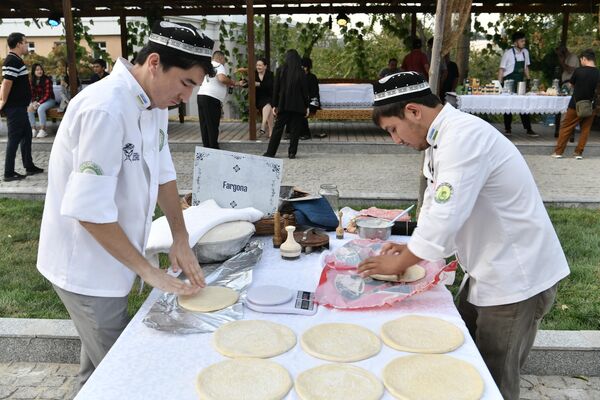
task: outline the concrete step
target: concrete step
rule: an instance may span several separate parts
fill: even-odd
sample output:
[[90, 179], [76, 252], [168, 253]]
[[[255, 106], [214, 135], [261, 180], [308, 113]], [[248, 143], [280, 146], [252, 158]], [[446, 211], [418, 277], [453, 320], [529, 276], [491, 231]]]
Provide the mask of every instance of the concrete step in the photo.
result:
[[[54, 320], [1, 318], [0, 323], [0, 362], [32, 362], [79, 363], [80, 341], [74, 326], [70, 320]], [[600, 376], [600, 331], [539, 331], [523, 372], [527, 374], [537, 375], [586, 376]]]

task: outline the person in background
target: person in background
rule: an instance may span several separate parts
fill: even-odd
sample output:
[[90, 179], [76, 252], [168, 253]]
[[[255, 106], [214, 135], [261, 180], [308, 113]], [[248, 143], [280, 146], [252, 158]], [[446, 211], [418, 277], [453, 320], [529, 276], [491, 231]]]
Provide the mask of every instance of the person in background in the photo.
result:
[[[69, 76], [68, 74], [65, 74], [62, 79], [60, 83], [61, 88], [61, 100], [58, 109], [59, 112], [65, 112], [68, 105], [72, 97], [70, 89]], [[77, 83], [78, 87], [77, 89], [77, 93], [81, 91], [81, 83], [77, 75]]]
[[412, 44], [412, 51], [404, 57], [401, 67], [402, 71], [413, 71], [419, 73], [424, 76], [428, 81], [430, 64], [426, 54], [422, 50], [422, 41], [418, 38], [414, 38]]
[[561, 69], [561, 80], [560, 84], [561, 86], [566, 83], [569, 83], [572, 76], [576, 68], [578, 68], [580, 65], [579, 59], [576, 54], [570, 52], [566, 46], [561, 45], [556, 48], [555, 52], [556, 52]]
[[395, 142], [425, 152], [422, 170], [428, 182], [417, 226], [407, 244], [386, 243], [381, 250], [381, 255], [367, 259], [358, 266], [358, 272], [364, 277], [374, 274], [401, 274], [409, 267], [422, 260], [438, 260], [455, 255], [465, 273], [459, 296], [458, 310], [505, 400], [519, 400], [520, 371], [532, 346], [542, 318], [552, 309], [559, 282], [569, 274], [568, 263], [533, 177], [524, 158], [517, 148], [490, 124], [475, 116], [460, 111], [448, 104], [444, 107], [419, 74], [401, 73], [383, 79], [374, 85], [373, 122], [389, 133]]
[[218, 141], [220, 121], [222, 112], [222, 104], [227, 96], [228, 88], [232, 88], [236, 86], [243, 86], [242, 82], [236, 82], [229, 78], [227, 69], [225, 65], [226, 60], [223, 52], [219, 51], [214, 51], [212, 58], [212, 65], [217, 74], [213, 77], [206, 75], [203, 82], [200, 87], [197, 97], [200, 127], [203, 146], [208, 148], [219, 149], [219, 145]]
[[[30, 124], [27, 113], [27, 108], [31, 101], [31, 90], [27, 69], [21, 57], [28, 54], [28, 42], [24, 34], [17, 32], [12, 32], [7, 38], [7, 43], [10, 50], [4, 61], [2, 68], [3, 81], [0, 87], [0, 111], [4, 112], [7, 120], [8, 138], [6, 147], [4, 173], [4, 181], [7, 182], [24, 179], [28, 175], [33, 175], [43, 172], [43, 169], [34, 165], [31, 152], [32, 137]], [[26, 175], [20, 174], [15, 171], [15, 159], [17, 150], [20, 145], [23, 165], [26, 171]]]
[[577, 145], [574, 151], [573, 157], [579, 160], [583, 159], [583, 152], [588, 139], [592, 124], [596, 114], [595, 109], [591, 116], [583, 117], [579, 117], [576, 108], [577, 102], [584, 100], [594, 101], [596, 97], [596, 92], [600, 79], [600, 72], [596, 66], [595, 61], [596, 58], [595, 53], [592, 49], [587, 49], [581, 53], [580, 58], [581, 67], [575, 69], [569, 83], [574, 86], [573, 95], [570, 100], [566, 114], [561, 124], [556, 146], [552, 157], [557, 158], [562, 158], [568, 141], [576, 126], [580, 123], [581, 129], [581, 134]]
[[95, 59], [92, 66], [94, 73], [91, 77], [90, 82], [90, 84], [97, 82], [110, 74], [106, 71], [107, 65], [106, 61], [102, 59]]
[[273, 85], [274, 77], [273, 73], [269, 68], [266, 58], [259, 58], [256, 64], [256, 71], [255, 75], [256, 87], [256, 108], [262, 115], [261, 126], [259, 132], [259, 136], [264, 136], [266, 133], [270, 139], [272, 134], [274, 119], [272, 109]]
[[275, 76], [273, 99], [273, 111], [276, 118], [272, 136], [271, 135], [267, 151], [262, 155], [268, 157], [275, 157], [282, 137], [285, 126], [289, 124], [291, 131], [290, 143], [288, 151], [288, 157], [293, 160], [296, 156], [299, 138], [302, 131], [303, 121], [309, 113], [309, 95], [306, 74], [301, 65], [301, 58], [296, 50], [291, 49], [286, 52], [284, 64], [277, 69]]
[[383, 78], [383, 77], [397, 73], [402, 71], [398, 66], [398, 60], [395, 58], [390, 58], [388, 62], [388, 65], [379, 72], [379, 78]]
[[[32, 67], [30, 82], [32, 97], [32, 101], [28, 107], [28, 114], [29, 120], [32, 130], [32, 137], [42, 138], [47, 136], [46, 127], [46, 114], [47, 110], [55, 106], [56, 104], [53, 88], [53, 83], [51, 78], [46, 75], [41, 64], [35, 63]], [[35, 124], [35, 118], [36, 112], [38, 116], [40, 125], [39, 131], [36, 131]]]
[[[516, 89], [519, 82], [525, 82], [526, 79], [529, 79], [529, 72], [530, 58], [528, 50], [525, 47], [526, 43], [525, 34], [522, 32], [515, 32], [512, 36], [513, 47], [505, 51], [502, 57], [498, 73], [498, 79], [501, 83], [509, 79], [514, 81]], [[533, 137], [540, 136], [532, 130], [530, 118], [529, 114], [520, 114], [521, 120], [528, 136]], [[512, 114], [504, 114], [505, 135], [509, 137], [512, 133], [511, 124], [512, 126]]]
[[455, 92], [458, 84], [459, 72], [457, 64], [450, 59], [450, 54], [446, 54], [444, 57], [444, 61], [446, 65], [446, 72], [447, 70], [446, 78], [442, 84], [442, 94], [441, 101], [445, 102], [446, 93], [451, 92]]
[[[311, 72], [313, 63], [309, 57], [302, 57], [301, 64], [306, 74], [309, 96], [310, 100], [309, 105], [309, 116], [314, 116], [320, 108], [320, 103], [319, 82], [317, 76]], [[300, 137], [301, 140], [308, 140], [312, 137], [307, 117], [303, 119], [303, 125]], [[324, 137], [322, 133], [318, 137]]]
[[[440, 61], [438, 79], [438, 91], [437, 95], [440, 96], [442, 101], [444, 101], [445, 96], [443, 93], [443, 83], [446, 81], [448, 73], [445, 57], [441, 57]], [[427, 40], [427, 48], [426, 52], [428, 63], [431, 67], [432, 54], [433, 50], [434, 36]]]
[[[37, 267], [40, 273], [49, 280], [68, 312], [81, 340], [80, 367], [77, 387], [82, 387], [110, 349], [128, 323], [128, 297], [137, 274], [145, 282], [164, 292], [191, 296], [205, 286], [202, 270], [189, 244], [189, 237], [181, 210], [176, 181], [176, 174], [168, 144], [168, 107], [189, 99], [194, 88], [203, 81], [205, 74], [213, 73], [210, 58], [214, 42], [199, 32], [192, 25], [158, 21], [152, 28], [148, 43], [138, 52], [134, 66], [124, 59], [118, 60], [110, 76], [89, 87], [73, 98], [59, 127], [50, 157], [47, 191], [40, 231]], [[181, 270], [189, 281], [178, 279], [151, 265], [144, 255], [155, 209], [158, 204], [167, 219], [173, 243], [169, 252], [169, 261], [175, 273]]]

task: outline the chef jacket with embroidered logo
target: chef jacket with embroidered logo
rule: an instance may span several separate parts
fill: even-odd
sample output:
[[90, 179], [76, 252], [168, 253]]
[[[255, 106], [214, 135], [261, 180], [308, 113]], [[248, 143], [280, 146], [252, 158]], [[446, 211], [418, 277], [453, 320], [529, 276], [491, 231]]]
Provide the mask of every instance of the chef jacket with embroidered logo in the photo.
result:
[[492, 126], [478, 118], [455, 109], [447, 104], [433, 121], [427, 136], [430, 146], [426, 151], [423, 171], [428, 183], [418, 224], [408, 244], [410, 251], [419, 257], [428, 260], [436, 260], [455, 254], [470, 279], [468, 301], [477, 306], [503, 305], [522, 301], [549, 288], [569, 274], [568, 264], [557, 236], [546, 211], [532, 175], [524, 159], [515, 146]]
[[119, 59], [108, 77], [86, 88], [71, 101], [59, 128], [51, 153], [48, 172], [48, 185], [40, 235], [37, 266], [40, 272], [55, 285], [70, 292], [99, 297], [124, 297], [130, 292], [136, 274], [110, 255], [79, 222], [104, 223], [118, 223], [136, 249], [143, 254], [147, 241], [157, 200], [159, 185], [175, 180], [176, 176], [167, 141], [168, 110], [148, 109], [151, 101], [129, 71], [132, 65], [123, 59]]

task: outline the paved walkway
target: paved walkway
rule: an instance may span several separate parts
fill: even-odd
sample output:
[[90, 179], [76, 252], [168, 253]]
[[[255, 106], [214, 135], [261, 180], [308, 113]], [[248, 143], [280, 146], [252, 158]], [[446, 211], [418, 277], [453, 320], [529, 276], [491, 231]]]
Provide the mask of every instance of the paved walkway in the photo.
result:
[[[52, 399], [63, 400], [72, 398], [72, 391], [76, 381], [78, 366], [73, 364], [39, 363], [0, 363], [0, 399]], [[580, 377], [542, 376], [524, 375], [521, 380], [521, 399], [532, 400], [600, 400], [600, 377]]]

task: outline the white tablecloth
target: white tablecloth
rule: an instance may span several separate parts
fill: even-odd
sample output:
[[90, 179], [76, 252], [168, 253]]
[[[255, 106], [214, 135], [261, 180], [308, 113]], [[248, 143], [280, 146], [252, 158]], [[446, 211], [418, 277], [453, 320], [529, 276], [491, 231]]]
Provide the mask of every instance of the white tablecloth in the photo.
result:
[[341, 83], [339, 84], [319, 84], [319, 90], [321, 102], [321, 106], [324, 108], [368, 108], [372, 106], [374, 97], [372, 84], [359, 84]]
[[[161, 292], [155, 289], [77, 396], [75, 400], [108, 399], [123, 399], [134, 400], [167, 399], [190, 400], [198, 398], [195, 388], [195, 377], [203, 368], [225, 359], [211, 347], [211, 334], [176, 335], [154, 330], [143, 325], [142, 320]], [[378, 333], [383, 323], [407, 314], [431, 315], [450, 321], [462, 329], [465, 336], [465, 343], [449, 355], [468, 361], [478, 369], [485, 383], [484, 400], [502, 399], [500, 394], [454, 305], [449, 291], [443, 285], [406, 300], [391, 308], [375, 311], [338, 311], [320, 307], [315, 316], [264, 314], [245, 309], [245, 319], [264, 319], [278, 322], [288, 326], [299, 336], [310, 327], [325, 322], [346, 322], [359, 324]], [[277, 250], [272, 248], [271, 238], [264, 238], [265, 248], [262, 258], [254, 269], [253, 284], [278, 284], [300, 290], [315, 291], [320, 275], [320, 253], [304, 255], [297, 261], [283, 261]], [[285, 367], [294, 379], [302, 371], [327, 362], [307, 355], [298, 343], [292, 350], [272, 359]], [[384, 367], [393, 359], [407, 354], [382, 345], [381, 353], [371, 358], [354, 364], [372, 372], [381, 379]], [[337, 248], [346, 241], [337, 240], [332, 236], [330, 248]], [[298, 399], [293, 388], [285, 399]], [[387, 390], [382, 399], [393, 399]], [[353, 237], [347, 233], [346, 238]]]
[[448, 93], [445, 100], [462, 111], [475, 114], [479, 113], [494, 114], [516, 113], [525, 114], [558, 114], [566, 111], [570, 100], [570, 96], [561, 96], [515, 95], [457, 95], [454, 93]]

